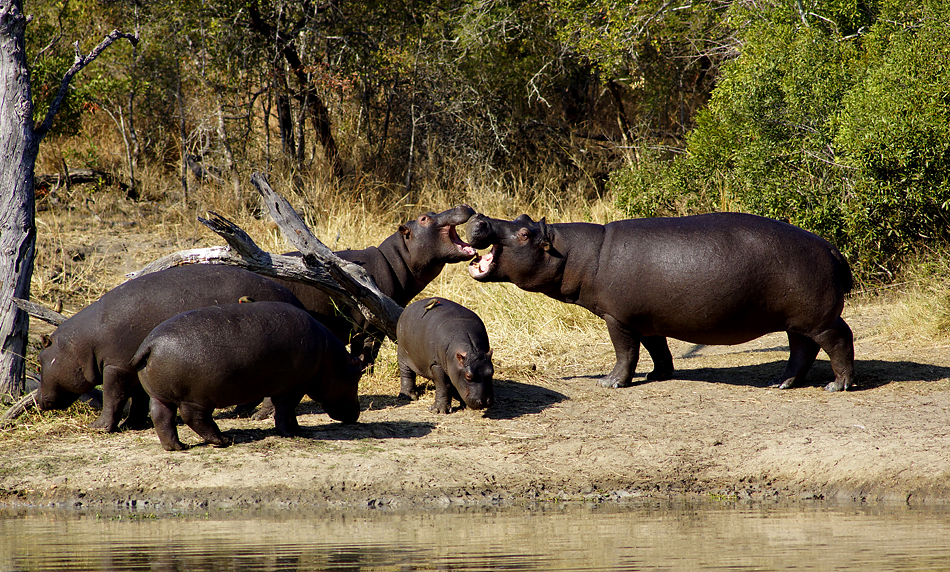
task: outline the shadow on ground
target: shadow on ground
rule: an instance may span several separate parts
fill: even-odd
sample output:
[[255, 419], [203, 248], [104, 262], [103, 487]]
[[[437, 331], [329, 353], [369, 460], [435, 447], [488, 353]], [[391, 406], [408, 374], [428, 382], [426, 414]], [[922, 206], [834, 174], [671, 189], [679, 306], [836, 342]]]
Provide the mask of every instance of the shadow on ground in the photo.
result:
[[494, 384], [495, 400], [495, 405], [486, 410], [485, 417], [492, 419], [514, 419], [523, 415], [536, 414], [559, 402], [570, 399], [566, 396], [556, 391], [540, 386], [503, 379], [496, 379]]

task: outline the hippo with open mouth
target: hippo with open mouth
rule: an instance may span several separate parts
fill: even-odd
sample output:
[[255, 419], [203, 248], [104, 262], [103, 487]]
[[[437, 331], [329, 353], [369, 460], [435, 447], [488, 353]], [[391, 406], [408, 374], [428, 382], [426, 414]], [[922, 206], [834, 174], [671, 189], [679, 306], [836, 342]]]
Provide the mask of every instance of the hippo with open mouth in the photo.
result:
[[658, 381], [672, 377], [674, 367], [666, 337], [698, 344], [723, 345], [743, 343], [772, 332], [785, 331], [789, 339], [790, 360], [774, 384], [784, 390], [803, 380], [821, 348], [829, 355], [836, 379], [825, 387], [829, 392], [849, 389], [854, 373], [853, 333], [841, 317], [845, 296], [852, 286], [852, 275], [846, 260], [834, 246], [818, 236], [784, 222], [742, 213], [714, 213], [684, 217], [623, 220], [603, 225], [587, 223], [547, 224], [522, 215], [511, 221], [493, 219], [480, 214], [470, 220], [466, 229], [472, 246], [492, 250], [470, 262], [469, 271], [474, 279], [487, 282], [508, 281], [529, 292], [540, 292], [560, 301], [581, 305], [605, 320], [616, 355], [616, 367], [598, 383], [606, 387], [630, 387], [642, 344], [650, 354], [656, 367], [646, 378]]

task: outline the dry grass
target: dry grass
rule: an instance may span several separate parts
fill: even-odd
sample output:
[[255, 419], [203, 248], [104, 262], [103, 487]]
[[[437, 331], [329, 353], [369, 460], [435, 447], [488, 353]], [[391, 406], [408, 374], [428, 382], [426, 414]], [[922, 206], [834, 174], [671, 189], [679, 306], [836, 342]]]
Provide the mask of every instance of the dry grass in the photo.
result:
[[898, 337], [912, 337], [936, 343], [947, 343], [950, 339], [950, 264], [950, 252], [946, 248], [924, 251], [905, 263], [898, 279], [899, 291], [891, 296], [891, 309], [887, 327], [889, 333]]

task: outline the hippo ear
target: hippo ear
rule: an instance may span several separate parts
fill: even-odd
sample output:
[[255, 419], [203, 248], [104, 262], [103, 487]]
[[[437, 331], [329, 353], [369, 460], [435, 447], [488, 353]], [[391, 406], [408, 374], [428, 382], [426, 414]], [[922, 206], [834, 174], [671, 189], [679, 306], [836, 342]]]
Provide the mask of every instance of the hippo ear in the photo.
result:
[[491, 360], [493, 353], [493, 349], [489, 349], [486, 354], [486, 357], [490, 360]]
[[52, 340], [50, 336], [46, 334], [42, 334], [40, 337], [41, 341], [41, 344], [42, 348], [47, 348], [51, 346], [52, 344]]
[[403, 224], [405, 225], [400, 225], [398, 229], [398, 232], [405, 236], [407, 238], [409, 238], [411, 234], [411, 230], [408, 224]]
[[546, 221], [546, 217], [544, 217], [538, 222], [539, 228], [540, 245], [545, 251], [549, 251], [551, 247], [551, 244], [548, 231], [548, 227]]
[[467, 357], [467, 352], [462, 352], [460, 351], [456, 353], [456, 358], [460, 366], [460, 367], [464, 367], [464, 362], [466, 355]]

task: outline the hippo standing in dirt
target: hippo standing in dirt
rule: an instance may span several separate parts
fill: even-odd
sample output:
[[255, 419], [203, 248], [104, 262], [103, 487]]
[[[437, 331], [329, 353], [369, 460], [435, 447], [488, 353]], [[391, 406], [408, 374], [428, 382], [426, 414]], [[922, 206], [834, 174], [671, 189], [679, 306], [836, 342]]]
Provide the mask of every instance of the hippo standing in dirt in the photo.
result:
[[129, 363], [142, 341], [154, 327], [178, 313], [200, 307], [236, 302], [245, 296], [258, 301], [279, 301], [302, 307], [301, 303], [287, 288], [254, 273], [240, 268], [216, 265], [187, 265], [148, 274], [121, 284], [61, 324], [51, 336], [49, 346], [40, 353], [41, 380], [37, 403], [41, 410], [66, 408], [81, 395], [99, 384], [103, 384], [103, 407], [100, 417], [90, 425], [94, 428], [116, 431], [127, 400], [132, 397], [130, 412], [122, 426], [139, 430], [148, 427], [148, 397], [141, 387], [135, 370]]
[[[400, 226], [397, 232], [387, 238], [377, 247], [335, 252], [343, 259], [361, 265], [373, 279], [380, 291], [401, 306], [405, 306], [440, 274], [446, 264], [471, 260], [477, 253], [475, 249], [460, 239], [455, 227], [468, 221], [476, 212], [468, 206], [461, 205], [439, 213], [428, 212]], [[372, 327], [367, 334], [368, 322], [360, 312], [347, 307], [343, 313], [338, 306], [323, 290], [300, 282], [275, 279], [293, 292], [313, 315], [343, 341], [350, 343], [352, 354], [360, 357], [364, 366], [371, 366], [379, 349], [381, 334]]]
[[233, 441], [222, 434], [212, 417], [214, 409], [270, 398], [275, 406], [275, 425], [280, 436], [296, 436], [299, 432], [295, 408], [305, 394], [321, 405], [330, 417], [345, 423], [356, 423], [360, 412], [357, 390], [361, 372], [358, 359], [349, 355], [344, 344], [303, 309], [283, 302], [254, 302], [206, 307], [178, 314], [157, 326], [145, 339], [130, 363], [137, 369], [142, 385], [151, 397], [151, 416], [163, 448], [168, 451], [185, 449], [177, 434], [176, 419], [179, 411], [184, 422], [209, 443], [218, 447], [228, 447]]
[[[401, 306], [405, 306], [440, 274], [446, 264], [471, 260], [478, 252], [459, 238], [455, 226], [466, 223], [476, 212], [465, 204], [439, 213], [428, 212], [399, 226], [397, 232], [387, 238], [377, 247], [335, 252], [339, 257], [362, 266], [373, 279], [380, 291]], [[315, 317], [340, 339], [350, 344], [352, 355], [359, 356], [364, 369], [371, 369], [381, 344], [382, 333], [372, 327], [360, 312], [351, 308], [341, 308], [325, 291], [301, 282], [273, 279], [292, 291]], [[273, 407], [266, 399], [259, 411], [252, 416], [256, 419], [264, 419], [273, 414]], [[250, 404], [237, 409], [240, 415], [249, 415], [257, 404]], [[299, 255], [299, 252], [292, 252], [288, 255]]]
[[456, 397], [464, 405], [476, 410], [488, 407], [494, 404], [492, 352], [485, 327], [478, 315], [461, 305], [443, 298], [434, 297], [421, 300], [409, 305], [401, 315], [397, 325], [397, 356], [401, 380], [400, 397], [417, 400], [421, 392], [415, 385], [416, 375], [435, 381], [436, 391], [435, 401], [430, 410], [437, 413], [450, 413], [452, 396]]
[[510, 222], [478, 215], [469, 222], [469, 239], [476, 249], [494, 245], [489, 253], [472, 261], [469, 273], [478, 281], [508, 281], [527, 291], [540, 292], [560, 301], [581, 305], [605, 320], [618, 359], [613, 370], [598, 383], [606, 388], [631, 386], [642, 342], [656, 365], [647, 380], [670, 379], [674, 369], [667, 336], [697, 344], [716, 345], [744, 343], [771, 332], [787, 331], [791, 352], [784, 372], [773, 383], [786, 389], [803, 380], [821, 348], [829, 354], [836, 379], [825, 387], [830, 391], [847, 390], [853, 381], [853, 334], [841, 317], [845, 294], [852, 288], [852, 274], [839, 250], [822, 238], [783, 222], [748, 214], [716, 213], [684, 217], [625, 220], [602, 225], [586, 223], [546, 224], [523, 215]]

